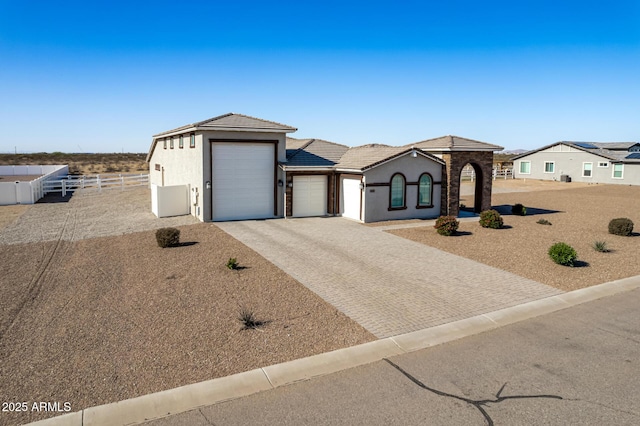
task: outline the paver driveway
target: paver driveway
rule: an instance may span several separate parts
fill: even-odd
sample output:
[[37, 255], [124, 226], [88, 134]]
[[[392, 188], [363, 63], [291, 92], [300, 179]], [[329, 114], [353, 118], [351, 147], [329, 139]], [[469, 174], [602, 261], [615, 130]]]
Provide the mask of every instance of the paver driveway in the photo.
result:
[[561, 291], [526, 278], [414, 242], [338, 217], [326, 218], [283, 219], [218, 223], [219, 227], [259, 253], [380, 338], [401, 334], [469, 317], [561, 293]]

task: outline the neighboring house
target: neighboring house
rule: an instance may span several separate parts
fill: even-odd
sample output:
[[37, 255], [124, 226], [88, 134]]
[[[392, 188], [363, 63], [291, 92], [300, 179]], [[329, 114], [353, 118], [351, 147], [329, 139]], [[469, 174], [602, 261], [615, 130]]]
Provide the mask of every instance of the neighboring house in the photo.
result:
[[497, 146], [454, 136], [433, 139], [401, 147], [374, 144], [354, 148], [318, 139], [296, 139], [285, 136], [296, 128], [239, 114], [227, 114], [155, 135], [148, 156], [152, 194], [152, 210], [159, 217], [189, 213], [204, 221], [211, 221], [339, 215], [363, 222], [415, 218], [435, 218], [442, 214], [458, 215], [460, 172], [466, 163], [471, 163], [478, 176], [476, 187], [476, 211], [490, 208], [491, 190], [491, 170], [493, 151], [503, 149]]
[[527, 178], [545, 180], [570, 181], [600, 183], [640, 185], [640, 142], [575, 142], [561, 141], [514, 157], [514, 177], [519, 178]]

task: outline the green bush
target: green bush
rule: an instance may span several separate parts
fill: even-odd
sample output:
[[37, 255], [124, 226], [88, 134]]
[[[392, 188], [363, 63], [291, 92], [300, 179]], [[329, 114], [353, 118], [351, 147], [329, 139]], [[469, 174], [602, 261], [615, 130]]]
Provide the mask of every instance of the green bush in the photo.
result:
[[518, 203], [514, 205], [513, 205], [511, 209], [512, 214], [516, 215], [525, 216], [527, 210], [525, 206], [519, 203]]
[[623, 236], [628, 236], [632, 234], [634, 224], [630, 219], [626, 218], [617, 218], [613, 219], [609, 222], [608, 229], [610, 234], [618, 235]]
[[434, 227], [440, 235], [449, 236], [455, 234], [459, 226], [459, 221], [453, 216], [440, 216], [436, 221]]
[[569, 245], [565, 243], [562, 242], [552, 245], [549, 250], [548, 253], [551, 258], [555, 263], [566, 266], [574, 266], [574, 263], [577, 258], [577, 252]]
[[487, 228], [497, 229], [502, 228], [503, 224], [503, 220], [500, 214], [495, 210], [487, 210], [481, 212], [479, 222], [482, 227]]
[[173, 228], [161, 228], [156, 231], [156, 239], [159, 246], [163, 248], [178, 246], [179, 244], [180, 230]]
[[552, 225], [552, 223], [545, 219], [541, 219], [536, 222], [536, 223], [544, 225]]
[[226, 264], [226, 267], [229, 269], [234, 270], [238, 269], [238, 265], [237, 260], [236, 258], [229, 258], [229, 259]]

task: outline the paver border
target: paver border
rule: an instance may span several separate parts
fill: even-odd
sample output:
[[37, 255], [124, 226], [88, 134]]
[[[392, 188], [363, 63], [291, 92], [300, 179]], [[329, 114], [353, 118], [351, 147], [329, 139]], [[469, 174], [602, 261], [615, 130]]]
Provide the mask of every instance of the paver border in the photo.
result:
[[640, 275], [638, 275], [549, 297], [446, 324], [304, 358], [198, 383], [188, 385], [113, 403], [87, 408], [80, 411], [31, 423], [30, 426], [82, 426], [131, 425], [162, 418], [210, 405], [250, 395], [259, 392], [329, 374], [378, 361], [384, 358], [411, 352], [492, 330], [507, 325], [554, 312], [616, 294], [640, 288]]

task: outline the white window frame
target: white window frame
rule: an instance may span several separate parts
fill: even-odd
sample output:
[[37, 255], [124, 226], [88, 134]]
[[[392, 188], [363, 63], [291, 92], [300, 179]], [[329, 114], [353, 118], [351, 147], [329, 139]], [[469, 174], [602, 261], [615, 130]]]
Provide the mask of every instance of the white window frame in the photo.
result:
[[598, 167], [601, 168], [608, 168], [609, 166], [609, 162], [598, 162]]
[[[612, 170], [612, 179], [623, 179], [624, 177], [624, 164], [622, 163], [617, 163], [619, 164], [614, 164]], [[621, 175], [620, 177], [616, 177], [615, 175], [616, 169], [615, 171], [615, 166], [616, 166], [619, 165], [621, 166]]]
[[[531, 173], [531, 161], [520, 161], [519, 164], [519, 173], [525, 175], [523, 174], [530, 175]], [[526, 172], [523, 172], [522, 169], [522, 165], [523, 163], [527, 163], [529, 164], [528, 169], [530, 171]]]
[[[592, 178], [593, 176], [593, 162], [583, 162], [582, 165], [582, 177]], [[589, 170], [590, 174], [588, 175], [585, 174], [586, 168], [584, 167], [588, 164], [590, 164], [590, 166], [591, 166]]]
[[[555, 173], [555, 161], [545, 161], [544, 164], [544, 173], [548, 173], [551, 174]], [[551, 171], [547, 171], [547, 164], [552, 164]]]

